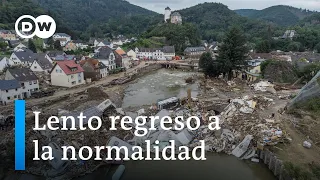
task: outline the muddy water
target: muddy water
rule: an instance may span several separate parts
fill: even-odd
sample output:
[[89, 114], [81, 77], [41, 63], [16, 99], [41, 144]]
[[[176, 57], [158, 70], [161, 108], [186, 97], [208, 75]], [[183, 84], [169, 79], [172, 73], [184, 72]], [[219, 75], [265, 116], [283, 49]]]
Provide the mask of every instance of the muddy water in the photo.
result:
[[[199, 179], [203, 180], [208, 179], [231, 180], [235, 179], [240, 180], [274, 180], [275, 178], [265, 165], [263, 164], [239, 160], [233, 156], [213, 153], [206, 153], [207, 161], [130, 161], [125, 164], [126, 168], [122, 178], [127, 180], [134, 179]], [[188, 88], [192, 88], [192, 96], [196, 96], [199, 91], [198, 84], [186, 85], [184, 79], [193, 75], [195, 73], [174, 71], [162, 69], [143, 77], [130, 84], [125, 91], [125, 94], [123, 102], [123, 108], [132, 107], [136, 107], [144, 105], [149, 105], [157, 102], [157, 100], [167, 98], [174, 96], [181, 97], [185, 96]], [[97, 175], [97, 177], [101, 177], [101, 175]]]
[[193, 76], [196, 74], [194, 72], [190, 72], [174, 71], [166, 69], [162, 69], [138, 79], [132, 83], [126, 88], [122, 107], [124, 108], [133, 107], [137, 107], [145, 105], [151, 105], [155, 103], [160, 100], [176, 96], [177, 97], [186, 97], [188, 89], [191, 89], [191, 93], [193, 97], [196, 97], [198, 93], [198, 83], [190, 84], [185, 83], [185, 79], [191, 76]]

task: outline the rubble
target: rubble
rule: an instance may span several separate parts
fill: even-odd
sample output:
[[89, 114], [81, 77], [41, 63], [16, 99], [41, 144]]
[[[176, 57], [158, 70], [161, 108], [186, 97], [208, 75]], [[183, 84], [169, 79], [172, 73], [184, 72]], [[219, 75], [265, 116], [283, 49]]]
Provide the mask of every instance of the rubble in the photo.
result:
[[271, 83], [267, 81], [259, 81], [261, 82], [252, 85], [254, 89], [254, 90], [259, 91], [265, 92], [269, 92], [273, 94], [276, 94], [276, 90], [274, 89], [274, 85]]
[[[259, 162], [255, 155], [257, 149], [262, 149], [268, 146], [274, 145], [288, 138], [286, 133], [282, 130], [281, 126], [273, 117], [267, 118], [261, 118], [257, 111], [263, 111], [274, 104], [274, 100], [263, 95], [256, 96], [251, 94], [243, 97], [232, 97], [228, 96], [223, 93], [218, 94], [219, 90], [225, 88], [227, 84], [234, 87], [237, 83], [231, 81], [226, 83], [214, 83], [215, 87], [205, 88], [210, 89], [209, 95], [203, 99], [196, 97], [188, 98], [192, 102], [184, 103], [179, 98], [171, 98], [157, 103], [149, 108], [143, 108], [127, 111], [121, 108], [117, 108], [115, 104], [104, 94], [95, 93], [96, 89], [90, 89], [80, 95], [86, 95], [81, 102], [85, 102], [92, 97], [96, 100], [107, 99], [100, 104], [87, 107], [83, 111], [85, 116], [101, 116], [106, 125], [110, 123], [106, 117], [109, 115], [129, 116], [134, 118], [140, 115], [149, 115], [159, 116], [160, 119], [165, 116], [175, 117], [180, 116], [186, 117], [197, 116], [201, 119], [201, 124], [200, 128], [194, 131], [189, 131], [188, 129], [167, 131], [162, 130], [159, 126], [161, 120], [154, 122], [158, 130], [151, 131], [144, 137], [135, 137], [132, 132], [119, 129], [115, 133], [102, 128], [96, 131], [87, 130], [83, 131], [43, 131], [39, 132], [31, 130], [26, 132], [26, 137], [32, 142], [32, 139], [39, 139], [39, 144], [43, 145], [58, 146], [72, 144], [77, 150], [83, 146], [91, 146], [102, 145], [131, 147], [137, 145], [145, 147], [144, 140], [149, 140], [153, 146], [158, 146], [160, 150], [170, 145], [169, 140], [175, 140], [177, 149], [181, 144], [192, 148], [198, 145], [200, 140], [205, 140], [206, 147], [206, 151], [211, 152], [220, 152], [233, 155], [240, 158], [250, 160], [253, 162]], [[71, 161], [66, 164], [62, 164], [58, 162], [51, 164], [41, 161], [29, 168], [28, 171], [37, 175], [44, 175], [48, 177], [56, 177], [68, 167], [67, 177], [83, 174], [91, 172], [99, 166], [96, 161], [89, 161], [83, 162]], [[220, 124], [222, 128], [218, 131], [212, 131], [207, 128], [208, 122], [206, 120], [211, 116], [220, 116]], [[252, 86], [256, 91], [267, 92], [275, 92], [272, 83], [262, 81]], [[63, 108], [57, 111], [58, 116], [67, 115], [78, 116], [80, 110], [75, 110]], [[32, 143], [27, 143], [26, 148], [32, 152], [33, 148]], [[5, 138], [9, 139], [14, 134], [10, 131]], [[115, 179], [119, 179], [124, 170], [123, 166], [123, 171], [119, 172], [120, 176], [114, 175]], [[54, 156], [59, 156], [59, 149], [57, 149]], [[114, 83], [122, 83], [119, 78]], [[38, 169], [45, 169], [44, 173]], [[157, 139], [160, 144], [155, 144]], [[152, 126], [148, 122], [146, 126]]]
[[311, 144], [309, 141], [304, 141], [303, 143], [303, 147], [308, 148], [306, 149], [310, 149], [312, 145]]

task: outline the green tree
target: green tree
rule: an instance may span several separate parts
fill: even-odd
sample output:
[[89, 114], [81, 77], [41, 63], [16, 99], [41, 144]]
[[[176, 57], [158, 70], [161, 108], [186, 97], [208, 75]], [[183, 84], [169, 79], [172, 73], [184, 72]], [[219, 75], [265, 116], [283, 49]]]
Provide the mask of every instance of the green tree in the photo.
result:
[[320, 42], [315, 46], [315, 50], [319, 53], [320, 53]]
[[237, 27], [232, 27], [226, 34], [225, 38], [221, 46], [219, 46], [218, 56], [216, 57], [220, 67], [225, 77], [226, 73], [228, 75], [228, 79], [231, 80], [232, 78], [232, 71], [235, 70], [241, 69], [245, 64], [246, 54], [248, 53], [248, 49], [246, 45], [246, 39], [241, 30]]
[[292, 42], [287, 46], [287, 50], [290, 51], [296, 52], [300, 50], [301, 44], [298, 42]]
[[54, 42], [54, 49], [58, 50], [62, 50], [62, 48], [59, 40], [58, 40]]
[[0, 42], [0, 50], [5, 50], [7, 48], [8, 44], [4, 42]]
[[35, 53], [37, 53], [37, 49], [34, 43], [30, 38], [28, 41], [28, 48]]
[[52, 48], [54, 46], [54, 42], [53, 37], [49, 37], [51, 38], [48, 38], [47, 43], [48, 46]]
[[218, 63], [213, 60], [212, 55], [211, 53], [207, 52], [206, 52], [202, 54], [199, 60], [199, 66], [203, 71], [206, 76], [214, 77], [218, 77], [221, 73]]
[[257, 43], [256, 50], [258, 53], [269, 53], [271, 50], [271, 43], [267, 40], [262, 40], [264, 41], [260, 41]]

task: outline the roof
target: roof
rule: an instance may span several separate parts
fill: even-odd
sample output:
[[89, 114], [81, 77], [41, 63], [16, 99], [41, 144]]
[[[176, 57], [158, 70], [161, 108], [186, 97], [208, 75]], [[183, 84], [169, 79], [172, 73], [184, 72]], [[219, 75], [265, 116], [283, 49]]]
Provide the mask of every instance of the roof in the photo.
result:
[[58, 55], [62, 55], [66, 54], [62, 51], [48, 51], [47, 54], [49, 57], [56, 57]]
[[173, 46], [164, 46], [163, 48], [163, 52], [166, 53], [175, 53], [175, 47]]
[[20, 44], [20, 41], [18, 40], [10, 40], [8, 41], [10, 46], [13, 47], [18, 46], [16, 45]]
[[8, 69], [8, 70], [10, 73], [16, 80], [21, 82], [28, 81], [38, 80], [37, 76], [29, 69], [27, 68], [15, 68], [13, 69]]
[[99, 65], [99, 69], [106, 69], [107, 67], [104, 63], [100, 62], [99, 61], [98, 67]]
[[126, 55], [126, 52], [125, 51], [121, 49], [119, 49], [115, 50], [116, 53], [120, 55]]
[[58, 55], [54, 57], [54, 60], [59, 61], [71, 60], [75, 60], [76, 56], [75, 58], [75, 55]]
[[21, 87], [18, 81], [16, 80], [0, 80], [0, 88], [1, 90], [5, 90], [16, 89]]
[[18, 58], [20, 60], [23, 62], [32, 62], [34, 61], [35, 53], [34, 54], [31, 50], [27, 49], [23, 49], [23, 51], [17, 51], [13, 52]]
[[188, 47], [183, 51], [186, 52], [192, 52], [205, 51], [205, 47]]
[[[55, 66], [57, 66], [57, 65], [63, 70], [65, 74], [70, 75], [70, 74], [74, 74], [82, 72], [84, 72], [83, 68], [78, 64], [77, 64], [73, 61], [58, 61]], [[70, 70], [73, 68], [77, 68], [76, 69], [75, 71]]]
[[67, 37], [71, 37], [71, 36], [65, 33], [57, 33], [53, 35], [57, 35]]
[[35, 59], [42, 69], [52, 69], [53, 66], [49, 60], [45, 57], [47, 55], [44, 53], [38, 53], [40, 54], [35, 54]]
[[104, 40], [101, 42], [105, 45], [110, 45], [112, 43], [108, 42], [110, 41]]
[[168, 7], [166, 7], [165, 10], [172, 10]]
[[110, 54], [113, 53], [112, 49], [108, 47], [102, 47], [98, 50], [100, 51], [96, 53], [94, 57], [100, 59], [109, 59]]
[[170, 15], [172, 16], [181, 16], [179, 12], [175, 12]]
[[0, 30], [0, 33], [7, 34], [14, 34], [9, 30]]
[[80, 63], [81, 67], [82, 66], [87, 63], [89, 63], [94, 67], [98, 66], [99, 62], [99, 60], [90, 58], [91, 59], [81, 60]]

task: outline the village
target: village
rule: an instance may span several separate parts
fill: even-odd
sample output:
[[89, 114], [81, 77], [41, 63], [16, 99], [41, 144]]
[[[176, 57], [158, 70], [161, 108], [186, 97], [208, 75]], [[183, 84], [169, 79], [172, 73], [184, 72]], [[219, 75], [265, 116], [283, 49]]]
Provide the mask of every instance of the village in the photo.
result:
[[[110, 39], [90, 38], [89, 42], [74, 40], [66, 33], [60, 32], [53, 35], [54, 47], [45, 40], [41, 43], [43, 52], [35, 52], [28, 39], [20, 39], [13, 30], [0, 30], [0, 41], [5, 43], [6, 47], [1, 50], [0, 59], [0, 142], [0, 154], [7, 164], [15, 164], [6, 157], [13, 157], [14, 129], [14, 100], [26, 100], [26, 120], [27, 174], [52, 179], [71, 179], [93, 174], [97, 169], [126, 163], [122, 161], [104, 161], [98, 162], [91, 160], [85, 162], [77, 161], [31, 161], [34, 149], [32, 139], [39, 139], [39, 145], [55, 147], [55, 157], [62, 157], [60, 145], [73, 145], [78, 150], [82, 146], [113, 145], [130, 147], [138, 145], [146, 149], [145, 140], [162, 149], [169, 146], [169, 140], [175, 140], [175, 147], [187, 146], [191, 149], [200, 145], [200, 141], [204, 140], [206, 152], [223, 153], [257, 164], [264, 164], [277, 179], [287, 179], [292, 176], [287, 170], [284, 162], [298, 161], [302, 164], [320, 163], [319, 134], [319, 125], [310, 114], [303, 112], [300, 118], [290, 114], [292, 102], [299, 101], [303, 98], [319, 93], [319, 72], [314, 74], [314, 78], [310, 82], [303, 84], [296, 82], [290, 83], [273, 82], [276, 70], [270, 69], [262, 76], [262, 63], [272, 59], [276, 61], [303, 67], [320, 61], [320, 54], [313, 52], [289, 52], [275, 51], [268, 53], [258, 53], [252, 48], [246, 58], [246, 64], [240, 71], [234, 71], [231, 81], [223, 77], [215, 78], [207, 78], [202, 72], [199, 64], [200, 58], [204, 53], [209, 53], [213, 59], [218, 55], [221, 42], [212, 42], [202, 41], [199, 46], [187, 47], [182, 54], [176, 53], [175, 47], [167, 45], [159, 48], [136, 47], [132, 49], [123, 48], [126, 44], [138, 41], [136, 37], [128, 38], [122, 35]], [[154, 131], [150, 131], [146, 137], [138, 137], [119, 128], [117, 132], [110, 132], [103, 128], [95, 132], [87, 130], [81, 131], [33, 131], [34, 111], [41, 111], [40, 124], [45, 124], [44, 120], [51, 116], [69, 115], [75, 117], [81, 111], [87, 116], [100, 116], [106, 125], [111, 125], [108, 116], [129, 116], [134, 118], [140, 115], [166, 117], [187, 116], [198, 116], [201, 120], [201, 127], [194, 131], [186, 129], [165, 131], [158, 128]], [[181, 88], [188, 87], [181, 97], [169, 97], [135, 107], [123, 107], [124, 96], [129, 93], [125, 89], [143, 78], [159, 71], [172, 75], [182, 72], [191, 73], [186, 77], [178, 76], [179, 82], [171, 86]], [[181, 15], [177, 12], [172, 13], [168, 6], [165, 10], [164, 22], [178, 25], [182, 23]], [[207, 127], [209, 122], [204, 120], [211, 116], [220, 116], [222, 129], [216, 132], [209, 131]], [[293, 30], [287, 30], [283, 36], [275, 38], [292, 39], [297, 33]], [[194, 96], [188, 85], [197, 85], [198, 92]], [[8, 176], [19, 177], [15, 173], [9, 172], [0, 178]], [[87, 53], [75, 55], [71, 53], [81, 50]], [[290, 73], [289, 65], [280, 70]], [[308, 89], [317, 90], [310, 95]], [[100, 156], [107, 156], [104, 151]], [[147, 123], [146, 127], [152, 126]]]

